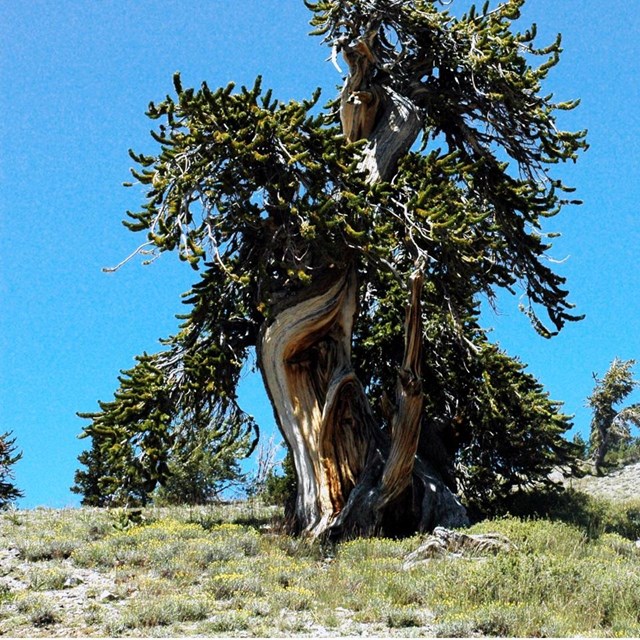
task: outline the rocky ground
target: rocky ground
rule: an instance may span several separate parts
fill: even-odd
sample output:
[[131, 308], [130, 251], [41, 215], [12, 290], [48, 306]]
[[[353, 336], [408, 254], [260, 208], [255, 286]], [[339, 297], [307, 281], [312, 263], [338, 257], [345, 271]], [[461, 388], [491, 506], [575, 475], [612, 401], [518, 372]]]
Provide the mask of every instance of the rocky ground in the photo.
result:
[[610, 472], [607, 475], [599, 476], [588, 475], [583, 478], [566, 480], [566, 483], [574, 489], [587, 493], [596, 497], [614, 500], [628, 500], [640, 498], [640, 462], [628, 465]]
[[[27, 603], [27, 598], [23, 600], [19, 597], [27, 594], [32, 584], [28, 577], [34, 564], [21, 559], [17, 548], [0, 549], [0, 590], [19, 595], [15, 603], [6, 605], [0, 616], [0, 636], [11, 630], [10, 635], [19, 635], [25, 637], [49, 636], [68, 637], [81, 636], [91, 631], [90, 613], [93, 606], [99, 606], [106, 612], [115, 612], [118, 591], [113, 579], [109, 576], [94, 570], [75, 567], [70, 560], [63, 560], [59, 563], [64, 567], [66, 577], [61, 588], [38, 591], [41, 601], [34, 600], [26, 606], [21, 607], [21, 603]], [[25, 624], [5, 629], [6, 624], [12, 617], [23, 614]], [[51, 622], [58, 622], [64, 620], [67, 624], [51, 626]]]
[[[51, 532], [60, 518], [55, 513], [3, 514], [5, 534], [0, 533], [0, 635], [29, 637], [44, 636], [60, 636], [147, 635], [149, 628], [123, 628], [118, 621], [131, 602], [139, 600], [146, 585], [133, 587], [124, 577], [124, 569], [117, 566], [108, 571], [78, 565], [71, 560], [63, 537], [53, 538]], [[338, 606], [334, 612], [333, 628], [327, 628], [311, 619], [309, 612], [282, 608], [280, 615], [285, 617], [278, 628], [280, 635], [301, 636], [311, 634], [316, 637], [341, 635], [432, 636], [442, 634], [427, 615], [411, 621], [411, 628], [396, 627], [368, 620], [358, 621], [353, 610]], [[563, 478], [566, 485], [599, 498], [617, 501], [640, 499], [640, 463], [635, 463], [601, 476], [588, 475], [583, 478]], [[238, 628], [232, 633], [219, 634], [215, 615], [212, 628], [203, 628], [185, 621], [180, 630], [181, 634], [190, 634], [189, 628], [193, 625], [193, 635], [252, 635], [249, 629]], [[7, 535], [12, 526], [14, 532], [27, 525], [27, 519], [55, 518], [51, 523], [36, 521], [40, 535], [29, 526], [30, 540]], [[94, 531], [96, 540], [102, 535], [98, 529], [113, 525], [97, 521], [107, 516], [87, 510], [84, 527]], [[44, 544], [51, 557], [44, 555], [38, 547]], [[218, 626], [224, 623], [224, 614]]]

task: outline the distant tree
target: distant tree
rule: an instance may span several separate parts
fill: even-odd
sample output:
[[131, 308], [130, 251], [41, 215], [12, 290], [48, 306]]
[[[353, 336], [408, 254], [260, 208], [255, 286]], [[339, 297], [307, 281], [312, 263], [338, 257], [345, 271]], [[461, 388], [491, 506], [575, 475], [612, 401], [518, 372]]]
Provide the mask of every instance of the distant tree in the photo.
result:
[[234, 422], [233, 414], [226, 417], [207, 406], [199, 406], [192, 410], [176, 410], [175, 406], [182, 401], [182, 394], [194, 393], [193, 389], [176, 389], [167, 384], [166, 373], [159, 363], [160, 357], [144, 355], [136, 358], [136, 367], [121, 372], [119, 388], [112, 402], [99, 402], [100, 412], [77, 414], [92, 421], [80, 437], [91, 438], [91, 448], [80, 455], [79, 460], [86, 468], [76, 473], [73, 491], [83, 495], [83, 504], [102, 506], [141, 506], [153, 500], [160, 480], [165, 487], [160, 493], [161, 499], [169, 502], [202, 503], [214, 500], [228, 483], [242, 481], [237, 460], [250, 454], [255, 445], [257, 430], [250, 419]]
[[635, 403], [623, 408], [619, 407], [640, 383], [633, 378], [633, 368], [635, 360], [622, 360], [615, 358], [603, 378], [599, 378], [594, 373], [595, 386], [591, 395], [588, 399], [588, 405], [593, 411], [591, 423], [590, 445], [596, 472], [600, 472], [604, 464], [607, 453], [621, 443], [631, 440], [630, 426], [634, 425], [640, 428], [640, 403]]
[[10, 431], [0, 435], [0, 509], [6, 508], [14, 501], [18, 498], [23, 497], [23, 492], [16, 487], [14, 483], [14, 474], [13, 467], [23, 456], [22, 452], [17, 452], [15, 444], [15, 438], [11, 438], [12, 432]]
[[293, 460], [290, 450], [287, 450], [285, 457], [281, 462], [277, 461], [278, 451], [282, 446], [275, 443], [275, 438], [272, 436], [267, 443], [259, 446], [255, 470], [248, 484], [247, 493], [250, 497], [259, 497], [268, 504], [284, 506], [288, 518], [294, 517], [294, 512], [297, 482]]
[[117, 487], [109, 487], [108, 479], [113, 476], [108, 471], [108, 459], [97, 438], [92, 436], [90, 449], [84, 451], [78, 456], [78, 460], [83, 467], [77, 470], [74, 475], [74, 484], [71, 488], [71, 492], [82, 495], [81, 504], [85, 506], [103, 507], [111, 505], [113, 495]]
[[582, 460], [586, 460], [589, 454], [589, 444], [580, 433], [576, 433], [573, 438], [573, 442], [577, 449], [577, 456]]
[[246, 487], [247, 495], [250, 497], [263, 496], [267, 479], [273, 475], [275, 470], [279, 465], [277, 460], [278, 452], [282, 445], [275, 443], [275, 437], [272, 435], [267, 442], [263, 442], [258, 445], [255, 463], [255, 468], [252, 473], [248, 476]]
[[546, 255], [551, 245], [542, 224], [569, 203], [571, 189], [551, 174], [559, 162], [574, 161], [585, 146], [585, 131], [567, 132], [558, 127], [557, 112], [575, 107], [578, 101], [562, 103], [542, 91], [542, 83], [560, 58], [560, 39], [543, 48], [535, 47], [536, 28], [515, 29], [524, 0], [511, 0], [456, 15], [427, 0], [306, 0], [315, 31], [348, 65], [343, 90], [322, 112], [318, 107], [319, 89], [310, 99], [282, 104], [257, 80], [253, 88], [188, 89], [174, 76], [175, 95], [149, 107], [148, 116], [159, 124], [152, 135], [161, 147], [152, 155], [132, 153], [134, 179], [148, 189], [142, 210], [128, 213], [127, 228], [147, 235], [140, 250], [174, 251], [201, 275], [185, 300], [190, 308], [178, 333], [164, 342], [165, 350], [148, 358], [145, 375], [122, 381], [114, 403], [102, 405], [87, 432], [112, 431], [110, 456], [127, 446], [150, 481], [166, 474], [176, 428], [225, 423], [240, 438], [254, 427], [235, 400], [242, 367], [254, 352], [279, 426], [292, 455], [297, 483], [296, 516], [299, 528], [314, 536], [390, 535], [468, 522], [466, 512], [455, 495], [457, 479], [474, 501], [490, 502], [567, 458], [572, 446], [561, 439], [569, 423], [520, 363], [491, 347], [478, 324], [478, 298], [522, 285], [525, 311], [540, 334], [548, 337], [577, 317], [561, 278], [549, 268]]
[[[296, 494], [297, 482], [292, 455], [288, 452], [281, 464], [280, 470], [274, 469], [268, 474], [264, 487], [264, 496], [266, 501], [270, 503], [287, 507], [294, 507]], [[293, 515], [293, 509], [290, 514]]]

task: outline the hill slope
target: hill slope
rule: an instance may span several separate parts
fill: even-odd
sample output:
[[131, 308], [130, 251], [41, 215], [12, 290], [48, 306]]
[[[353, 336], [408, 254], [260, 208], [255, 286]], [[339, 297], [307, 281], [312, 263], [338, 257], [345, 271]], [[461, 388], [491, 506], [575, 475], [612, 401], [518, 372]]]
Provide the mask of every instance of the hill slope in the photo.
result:
[[[509, 552], [477, 558], [449, 556], [432, 560], [404, 571], [404, 558], [421, 544], [422, 538], [356, 540], [335, 546], [287, 536], [279, 532], [273, 509], [247, 503], [223, 507], [150, 509], [141, 513], [92, 509], [19, 511], [0, 513], [0, 636], [260, 636], [412, 636], [427, 637], [476, 636], [640, 636], [640, 551], [634, 541], [601, 529], [589, 538], [582, 529], [561, 522], [523, 521], [512, 518], [484, 522], [472, 528], [472, 533], [497, 532], [509, 538], [515, 547]], [[616, 515], [601, 522], [614, 522], [640, 512], [640, 502], [624, 507], [599, 502], [599, 513]]]
[[609, 500], [629, 500], [640, 499], [640, 461], [620, 468], [612, 471], [608, 474], [603, 476], [586, 476], [583, 478], [570, 480], [568, 484], [575, 489], [600, 498], [605, 498]]

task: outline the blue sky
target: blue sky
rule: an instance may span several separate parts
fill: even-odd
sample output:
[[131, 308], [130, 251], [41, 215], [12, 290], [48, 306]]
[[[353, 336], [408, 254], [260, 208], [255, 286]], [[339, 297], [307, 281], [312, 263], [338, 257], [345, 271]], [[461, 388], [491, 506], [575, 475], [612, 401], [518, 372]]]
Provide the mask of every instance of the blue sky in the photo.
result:
[[[16, 483], [26, 493], [20, 507], [78, 505], [78, 497], [69, 492], [78, 456], [87, 443], [76, 438], [84, 424], [74, 413], [97, 409], [97, 399], [111, 400], [119, 370], [130, 367], [136, 354], [157, 349], [157, 340], [176, 330], [175, 314], [181, 312], [180, 295], [193, 282], [193, 272], [170, 254], [146, 267], [134, 260], [114, 274], [103, 274], [102, 267], [116, 265], [142, 241], [119, 224], [126, 209], [137, 209], [143, 192], [122, 187], [132, 163], [126, 150], [153, 151], [148, 132], [152, 124], [143, 114], [150, 100], [160, 101], [172, 89], [171, 74], [180, 69], [185, 87], [206, 80], [211, 88], [233, 82], [251, 85], [258, 73], [279, 99], [305, 98], [319, 85], [328, 99], [341, 79], [317, 38], [308, 37], [308, 12], [301, 0], [188, 0], [178, 3], [165, 0], [4, 0], [0, 22], [0, 238], [0, 432], [12, 430], [25, 457], [16, 467]], [[538, 23], [541, 44], [550, 42], [558, 31], [563, 33], [564, 55], [546, 87], [560, 100], [582, 97], [582, 107], [562, 119], [562, 128], [588, 128], [591, 148], [577, 164], [562, 169], [565, 181], [576, 186], [585, 205], [568, 209], [547, 228], [562, 233], [551, 255], [569, 259], [556, 268], [567, 277], [572, 300], [587, 317], [549, 341], [539, 338], [517, 310], [517, 299], [501, 296], [499, 313], [487, 312], [482, 322], [507, 351], [520, 357], [575, 418], [576, 429], [586, 434], [590, 418], [584, 403], [593, 386], [592, 372], [603, 374], [613, 357], [640, 358], [639, 175], [640, 99], [640, 14], [629, 0], [529, 0], [524, 20]], [[246, 377], [240, 398], [268, 435], [275, 424], [258, 379]]]

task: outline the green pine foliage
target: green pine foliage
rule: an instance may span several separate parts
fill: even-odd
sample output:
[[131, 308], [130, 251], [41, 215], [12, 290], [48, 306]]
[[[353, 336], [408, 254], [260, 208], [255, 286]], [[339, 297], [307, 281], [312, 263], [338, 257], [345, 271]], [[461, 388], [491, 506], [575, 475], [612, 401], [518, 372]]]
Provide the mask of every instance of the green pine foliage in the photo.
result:
[[18, 452], [15, 445], [15, 438], [11, 438], [12, 433], [11, 431], [0, 434], [0, 509], [4, 509], [8, 507], [18, 498], [23, 497], [23, 492], [14, 485], [14, 472], [13, 467], [23, 456], [22, 452]]
[[185, 391], [167, 379], [167, 370], [161, 367], [163, 354], [149, 356], [145, 354], [136, 358], [137, 364], [133, 369], [121, 372], [120, 385], [112, 402], [100, 402], [100, 412], [78, 414], [91, 421], [82, 436], [91, 438], [92, 448], [80, 455], [80, 461], [87, 468], [76, 473], [74, 491], [83, 495], [83, 504], [101, 506], [127, 505], [132, 506], [145, 505], [151, 500], [158, 484], [166, 485], [161, 493], [165, 502], [203, 503], [214, 499], [221, 489], [220, 484], [241, 478], [236, 460], [250, 454], [257, 439], [257, 428], [252, 418], [240, 411], [232, 401], [218, 404], [202, 399], [200, 404], [186, 405], [183, 396], [191, 397], [192, 390]]
[[535, 487], [538, 491], [553, 486], [548, 475], [559, 465], [575, 471], [575, 460], [579, 452], [578, 447], [562, 437], [571, 426], [570, 417], [562, 413], [560, 403], [552, 401], [540, 383], [524, 370], [524, 365], [501, 351], [493, 345], [485, 344], [476, 363], [475, 376], [468, 376], [466, 397], [470, 400], [460, 408], [458, 429], [460, 440], [458, 460], [461, 470], [458, 476], [463, 493], [468, 504], [483, 514], [495, 514], [503, 511], [515, 492], [526, 492]]
[[346, 143], [339, 128], [335, 100], [322, 110], [319, 90], [308, 100], [281, 103], [257, 81], [252, 88], [183, 88], [179, 74], [174, 75], [175, 94], [148, 106], [158, 150], [152, 156], [132, 152], [134, 183], [145, 186], [146, 198], [141, 210], [127, 213], [126, 227], [146, 237], [140, 248], [158, 253], [173, 251], [200, 275], [184, 299], [187, 309], [177, 334], [164, 341], [161, 353], [141, 356], [133, 369], [124, 373], [114, 400], [83, 416], [92, 422], [84, 431], [97, 442], [111, 472], [100, 482], [118, 481], [109, 491], [134, 496], [171, 476], [171, 458], [202, 429], [211, 429], [220, 452], [231, 445], [236, 456], [248, 452], [256, 424], [238, 407], [236, 393], [241, 369], [258, 343], [261, 327], [297, 295], [352, 267], [360, 279], [359, 311], [353, 345], [354, 364], [381, 421], [386, 418], [401, 354], [407, 279], [418, 263], [425, 275], [423, 307], [426, 412], [422, 447], [431, 447], [430, 457], [451, 485], [460, 480], [468, 500], [487, 510], [513, 489], [543, 480], [554, 465], [569, 463], [577, 450], [561, 438], [571, 423], [522, 365], [489, 343], [478, 322], [479, 296], [494, 297], [497, 290], [523, 288], [523, 309], [539, 333], [547, 338], [581, 316], [574, 313], [563, 278], [551, 270], [546, 259], [553, 236], [543, 226], [571, 201], [572, 189], [552, 174], [557, 164], [574, 160], [586, 147], [584, 131], [563, 131], [557, 121], [558, 112], [574, 108], [579, 102], [559, 102], [542, 91], [542, 83], [560, 58], [560, 38], [546, 47], [535, 46], [536, 26], [519, 32], [516, 23], [524, 0], [512, 0], [457, 16], [430, 1], [304, 0], [312, 13], [312, 27], [332, 48], [377, 33], [377, 81], [416, 103], [422, 116], [422, 146], [401, 159], [393, 183], [367, 184], [359, 166], [365, 142]]
[[157, 505], [203, 505], [219, 502], [227, 490], [240, 488], [246, 480], [246, 475], [241, 470], [238, 461], [247, 455], [249, 443], [246, 437], [230, 441], [224, 439], [215, 427], [208, 427], [181, 437], [180, 441], [172, 450], [168, 463], [168, 473], [162, 484], [154, 491], [153, 502]]
[[116, 504], [115, 495], [118, 489], [119, 484], [115, 475], [109, 471], [109, 463], [106, 451], [100, 445], [99, 439], [94, 435], [91, 439], [91, 447], [80, 454], [77, 459], [84, 468], [77, 469], [74, 475], [74, 484], [71, 488], [71, 492], [82, 495], [81, 504], [85, 506], [104, 507]]
[[[443, 309], [442, 300], [433, 287], [425, 287], [423, 373], [426, 397], [425, 422], [419, 446], [425, 458], [430, 459], [453, 490], [461, 489], [466, 503], [473, 513], [500, 513], [510, 501], [506, 498], [515, 492], [550, 486], [549, 474], [557, 466], [575, 470], [580, 448], [563, 437], [572, 425], [570, 417], [562, 412], [562, 403], [553, 401], [540, 383], [526, 371], [525, 365], [489, 342], [479, 325], [477, 305], [471, 304], [463, 316], [454, 316]], [[378, 399], [373, 408], [379, 419], [384, 419], [386, 399], [393, 397], [397, 362], [391, 355], [402, 352], [402, 299], [390, 285], [385, 303], [375, 308], [376, 339], [356, 341], [354, 356], [360, 378], [370, 390], [369, 396]]]
[[293, 509], [296, 493], [297, 482], [292, 455], [288, 452], [280, 466], [279, 470], [275, 467], [270, 470], [267, 475], [260, 496], [266, 504], [278, 505], [284, 507], [286, 516]]
[[[550, 246], [541, 229], [542, 220], [557, 214], [573, 190], [550, 176], [549, 165], [576, 159], [579, 151], [586, 148], [585, 131], [571, 132], [558, 130], [557, 111], [573, 109], [580, 101], [555, 102], [552, 95], [541, 94], [542, 82], [557, 63], [561, 52], [560, 37], [548, 47], [535, 47], [536, 27], [518, 33], [513, 27], [525, 0], [509, 0], [490, 11], [488, 2], [480, 13], [474, 8], [459, 18], [438, 9], [435, 3], [416, 0], [410, 2], [357, 0], [347, 3], [331, 0], [305, 2], [314, 13], [312, 23], [328, 43], [338, 44], [378, 29], [387, 45], [376, 51], [383, 81], [403, 95], [409, 95], [423, 106], [423, 147], [443, 141], [444, 145], [428, 154], [410, 154], [398, 178], [409, 181], [400, 203], [409, 203], [410, 219], [400, 216], [403, 231], [413, 230], [414, 242], [429, 242], [428, 255], [435, 257], [443, 270], [456, 272], [463, 283], [468, 277], [487, 293], [495, 285], [510, 288], [519, 279], [525, 284], [528, 302], [525, 308], [542, 334], [552, 331], [543, 325], [535, 312], [536, 304], [545, 307], [556, 331], [568, 320], [575, 319], [563, 288], [564, 281], [539, 260]], [[537, 55], [545, 59], [538, 67], [532, 64]]]

